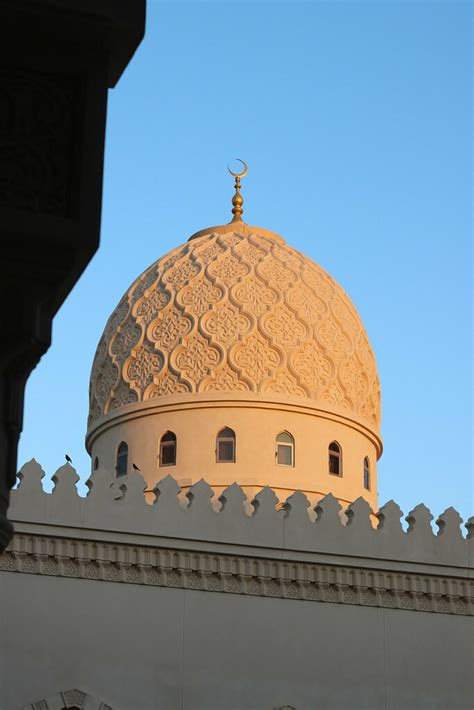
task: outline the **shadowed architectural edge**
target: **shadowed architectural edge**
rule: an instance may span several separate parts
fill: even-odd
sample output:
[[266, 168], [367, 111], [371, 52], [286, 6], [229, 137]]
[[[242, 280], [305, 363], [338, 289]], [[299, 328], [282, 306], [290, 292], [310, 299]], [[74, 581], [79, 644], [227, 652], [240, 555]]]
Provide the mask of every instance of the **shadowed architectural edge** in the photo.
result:
[[3, 0], [0, 4], [0, 78], [3, 101], [0, 149], [0, 236], [2, 324], [0, 339], [0, 550], [7, 545], [14, 530], [6, 517], [10, 490], [16, 478], [18, 440], [22, 428], [24, 389], [29, 375], [50, 345], [52, 319], [99, 246], [104, 140], [108, 89], [115, 85], [143, 36], [145, 20], [145, 0], [122, 0], [111, 3], [104, 0]]

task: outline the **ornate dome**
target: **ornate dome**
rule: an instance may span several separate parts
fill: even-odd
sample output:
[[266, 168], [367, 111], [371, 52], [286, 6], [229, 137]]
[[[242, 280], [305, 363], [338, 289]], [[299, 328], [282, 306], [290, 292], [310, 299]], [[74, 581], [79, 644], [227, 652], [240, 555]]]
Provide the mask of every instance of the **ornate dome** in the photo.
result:
[[246, 393], [312, 400], [312, 405], [364, 422], [371, 431], [378, 431], [380, 416], [380, 390], [374, 355], [359, 316], [343, 289], [320, 267], [310, 259], [288, 245], [277, 234], [239, 222], [204, 230], [151, 265], [130, 287], [110, 317], [98, 346], [91, 373], [89, 428], [95, 428], [97, 421], [113, 410], [155, 398], [202, 393]]

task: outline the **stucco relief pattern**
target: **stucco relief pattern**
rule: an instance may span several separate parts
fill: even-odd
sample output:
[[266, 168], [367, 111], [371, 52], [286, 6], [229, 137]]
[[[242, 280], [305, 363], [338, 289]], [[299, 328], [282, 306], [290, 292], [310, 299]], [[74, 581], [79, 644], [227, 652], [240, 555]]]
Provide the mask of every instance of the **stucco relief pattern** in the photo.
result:
[[[0, 571], [75, 578], [79, 579], [229, 593], [297, 600], [325, 602], [469, 616], [474, 613], [473, 601], [469, 583], [465, 579], [449, 577], [449, 583], [436, 574], [397, 573], [390, 571], [350, 566], [279, 560], [219, 553], [195, 552], [191, 557], [188, 551], [105, 541], [100, 543], [61, 537], [16, 534], [10, 550], [0, 555]], [[90, 574], [91, 563], [95, 574]], [[47, 565], [53, 559], [54, 567]]]
[[140, 402], [154, 397], [201, 392], [264, 392], [308, 399], [341, 409], [364, 420], [373, 428], [378, 428], [380, 416], [380, 392], [375, 359], [363, 326], [353, 305], [341, 287], [318, 265], [283, 242], [257, 231], [249, 236], [235, 232], [203, 235], [176, 248], [149, 267], [132, 285], [110, 317], [96, 352], [91, 375], [90, 398], [90, 424], [113, 409], [131, 402]]
[[112, 707], [104, 703], [100, 700], [88, 694], [77, 689], [70, 689], [72, 690], [58, 692], [55, 695], [26, 706], [23, 710], [65, 710], [69, 708], [72, 710], [82, 709], [93, 710], [112, 710]]

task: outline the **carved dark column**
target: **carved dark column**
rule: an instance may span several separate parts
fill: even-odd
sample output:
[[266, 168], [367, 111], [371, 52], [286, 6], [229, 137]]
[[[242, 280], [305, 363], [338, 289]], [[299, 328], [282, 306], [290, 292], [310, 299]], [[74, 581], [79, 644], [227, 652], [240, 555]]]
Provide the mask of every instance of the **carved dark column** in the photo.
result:
[[13, 531], [6, 515], [10, 489], [16, 478], [18, 440], [22, 428], [24, 389], [29, 375], [51, 343], [52, 319], [97, 249], [99, 242], [104, 142], [108, 88], [115, 85], [144, 35], [145, 0], [0, 0], [0, 313], [0, 551], [7, 545]]

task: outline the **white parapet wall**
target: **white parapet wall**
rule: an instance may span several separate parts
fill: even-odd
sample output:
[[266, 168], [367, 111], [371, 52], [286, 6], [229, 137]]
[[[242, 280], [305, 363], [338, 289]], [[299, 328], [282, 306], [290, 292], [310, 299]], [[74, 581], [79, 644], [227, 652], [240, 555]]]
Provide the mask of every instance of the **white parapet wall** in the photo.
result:
[[419, 505], [406, 515], [408, 526], [406, 533], [402, 527], [402, 510], [391, 500], [374, 514], [365, 500], [360, 497], [345, 510], [330, 493], [313, 508], [301, 492], [294, 493], [284, 501], [279, 501], [271, 489], [265, 487], [250, 502], [237, 484], [230, 485], [216, 501], [212, 488], [202, 479], [181, 496], [181, 489], [171, 476], [166, 476], [150, 493], [145, 494], [146, 484], [139, 472], [117, 479], [111, 485], [109, 472], [97, 470], [87, 482], [88, 494], [82, 498], [77, 491], [78, 474], [69, 464], [63, 465], [53, 476], [54, 487], [51, 493], [45, 492], [41, 484], [46, 472], [32, 459], [19, 473], [19, 487], [13, 491], [9, 513], [11, 520], [17, 523], [24, 523], [77, 529], [82, 537], [92, 530], [132, 534], [149, 537], [199, 541], [279, 550], [307, 552], [421, 563], [462, 569], [470, 566], [474, 544], [474, 518], [466, 522], [467, 535], [461, 530], [462, 520], [456, 509], [448, 508], [436, 520], [437, 532], [432, 529], [433, 514], [423, 504]]
[[[111, 482], [110, 472], [97, 470], [89, 480], [87, 497], [77, 495], [78, 475], [70, 465], [63, 466], [53, 475], [54, 489], [50, 494], [43, 490], [44, 471], [34, 459], [22, 468], [9, 513], [17, 534], [0, 560], [0, 585], [12, 618], [0, 622], [0, 638], [6, 640], [0, 666], [0, 708], [59, 708], [63, 693], [75, 687], [75, 697], [96, 698], [114, 710], [207, 710], [293, 707], [297, 710], [360, 708], [468, 710], [472, 688], [469, 654], [472, 647], [473, 583], [474, 519], [463, 525], [459, 514], [451, 507], [436, 519], [423, 504], [408, 513], [404, 531], [400, 509], [392, 500], [374, 513], [362, 498], [344, 509], [331, 494], [312, 507], [300, 491], [281, 502], [267, 487], [249, 501], [236, 483], [217, 496], [204, 480], [184, 492], [169, 475], [148, 492], [140, 472]], [[116, 643], [123, 645], [124, 660], [111, 665]], [[191, 607], [203, 625], [188, 617]], [[178, 645], [182, 655], [179, 664], [174, 657]], [[143, 677], [142, 666], [156, 679]], [[209, 676], [202, 678], [204, 658]], [[338, 659], [352, 665], [341, 670]], [[117, 642], [116, 627], [124, 625]], [[81, 628], [89, 641], [81, 643]], [[14, 642], [16, 627], [21, 643]]]

